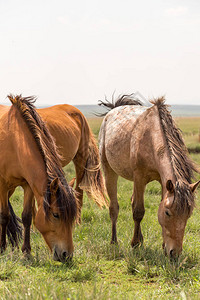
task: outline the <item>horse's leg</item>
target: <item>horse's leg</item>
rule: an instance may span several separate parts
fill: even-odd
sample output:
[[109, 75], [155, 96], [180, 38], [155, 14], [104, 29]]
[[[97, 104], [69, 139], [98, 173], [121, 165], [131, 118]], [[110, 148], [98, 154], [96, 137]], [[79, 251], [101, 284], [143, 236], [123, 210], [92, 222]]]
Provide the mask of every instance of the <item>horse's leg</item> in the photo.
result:
[[143, 237], [142, 235], [140, 223], [143, 218], [145, 212], [144, 205], [144, 195], [145, 185], [140, 178], [142, 177], [136, 177], [136, 179], [134, 182], [134, 190], [131, 201], [132, 205], [133, 218], [135, 226], [134, 229], [134, 234], [131, 243], [132, 247], [136, 246], [137, 245], [143, 241]]
[[0, 248], [1, 254], [6, 248], [6, 233], [7, 225], [9, 221], [9, 216], [8, 197], [8, 191], [4, 184], [5, 183], [0, 182], [0, 187], [1, 191], [0, 196], [0, 229], [1, 227], [0, 234]]
[[76, 183], [75, 190], [76, 194], [75, 196], [77, 200], [78, 203], [77, 208], [77, 218], [76, 220], [77, 224], [81, 224], [81, 211], [83, 203], [83, 191], [79, 186], [80, 183], [83, 177], [84, 173], [84, 167], [82, 161], [81, 164], [77, 158], [73, 160], [75, 168], [76, 176]]
[[112, 225], [112, 233], [111, 244], [117, 243], [117, 235], [116, 226], [119, 210], [119, 206], [117, 196], [117, 186], [118, 176], [111, 168], [108, 163], [104, 161], [103, 168], [104, 170], [106, 187], [110, 201], [109, 211]]
[[35, 218], [37, 211], [35, 197], [33, 197], [32, 202], [32, 217], [33, 225], [35, 225]]
[[34, 199], [34, 195], [31, 189], [28, 185], [24, 185], [26, 186], [23, 186], [24, 190], [24, 199], [22, 216], [22, 220], [24, 228], [24, 238], [22, 248], [21, 248], [23, 253], [30, 254], [31, 250], [30, 241], [30, 230], [32, 219], [32, 214]]

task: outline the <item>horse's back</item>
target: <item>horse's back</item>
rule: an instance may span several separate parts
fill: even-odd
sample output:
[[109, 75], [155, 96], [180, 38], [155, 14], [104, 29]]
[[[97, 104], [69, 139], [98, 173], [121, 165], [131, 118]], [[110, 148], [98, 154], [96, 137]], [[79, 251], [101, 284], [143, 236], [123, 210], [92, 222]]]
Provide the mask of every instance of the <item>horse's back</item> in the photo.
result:
[[84, 116], [76, 107], [66, 104], [62, 104], [40, 109], [37, 110], [40, 115], [45, 122], [55, 140], [59, 150], [63, 158], [63, 165], [68, 164], [74, 157], [78, 151], [82, 136]]
[[134, 128], [136, 124], [138, 117], [147, 110], [147, 107], [141, 106], [134, 106], [126, 105], [124, 106], [117, 107], [109, 112], [104, 119], [101, 127], [99, 136], [100, 152], [102, 163], [108, 163], [111, 168], [119, 175], [129, 180], [133, 180], [133, 169], [134, 167], [131, 162], [131, 152], [134, 151], [134, 139], [137, 139], [137, 135], [133, 135]]
[[[51, 124], [51, 123], [58, 124], [62, 124], [63, 127], [76, 127], [77, 123], [78, 125], [79, 117], [83, 114], [75, 107], [70, 105], [64, 104], [60, 105], [57, 105], [49, 107], [38, 109], [37, 110], [42, 117], [44, 121], [46, 121]], [[76, 121], [76, 122], [74, 121], [75, 119]]]

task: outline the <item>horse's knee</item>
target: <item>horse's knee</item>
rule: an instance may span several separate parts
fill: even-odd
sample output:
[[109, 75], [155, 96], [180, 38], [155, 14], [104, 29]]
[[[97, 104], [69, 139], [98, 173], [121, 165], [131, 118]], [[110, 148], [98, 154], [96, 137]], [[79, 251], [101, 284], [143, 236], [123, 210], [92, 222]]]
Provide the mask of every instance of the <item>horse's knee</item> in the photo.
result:
[[143, 219], [145, 211], [144, 209], [134, 209], [133, 212], [133, 220], [135, 221], [139, 221], [139, 222]]

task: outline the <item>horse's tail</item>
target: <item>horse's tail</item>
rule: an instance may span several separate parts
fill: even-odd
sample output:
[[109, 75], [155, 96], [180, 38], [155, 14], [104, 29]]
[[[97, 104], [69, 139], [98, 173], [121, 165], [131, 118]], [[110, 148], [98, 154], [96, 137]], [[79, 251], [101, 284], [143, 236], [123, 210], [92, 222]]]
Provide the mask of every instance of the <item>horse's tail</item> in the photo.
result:
[[108, 207], [107, 195], [105, 187], [104, 179], [100, 167], [100, 162], [99, 151], [94, 137], [92, 133], [86, 120], [85, 121], [85, 126], [87, 126], [87, 132], [89, 132], [88, 150], [88, 154], [83, 176], [83, 177], [79, 185], [80, 188], [84, 190], [87, 194], [89, 198], [93, 199], [97, 204], [98, 206], [102, 208], [103, 206]]
[[22, 228], [19, 222], [21, 222], [21, 219], [16, 216], [11, 205], [10, 201], [8, 199], [8, 204], [10, 213], [10, 217], [9, 222], [7, 226], [7, 235], [9, 240], [12, 245], [12, 247], [18, 246], [20, 239], [21, 241], [22, 235]]

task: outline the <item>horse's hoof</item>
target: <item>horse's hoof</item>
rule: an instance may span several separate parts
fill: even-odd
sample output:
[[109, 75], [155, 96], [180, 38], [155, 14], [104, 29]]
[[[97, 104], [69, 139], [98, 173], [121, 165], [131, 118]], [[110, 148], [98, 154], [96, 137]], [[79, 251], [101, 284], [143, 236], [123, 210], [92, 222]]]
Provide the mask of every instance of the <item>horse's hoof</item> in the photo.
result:
[[139, 246], [140, 244], [140, 242], [131, 242], [132, 249], [133, 248], [135, 248]]
[[117, 245], [118, 244], [117, 240], [111, 240], [111, 245]]
[[143, 243], [143, 238], [138, 241], [131, 241], [131, 244], [132, 248], [135, 248], [142, 245]]
[[30, 247], [22, 246], [22, 248], [21, 249], [24, 254], [25, 252], [29, 254], [31, 252], [31, 248]]
[[6, 248], [6, 244], [5, 246], [1, 246], [0, 249], [1, 255], [4, 251], [5, 253]]
[[28, 254], [27, 252], [23, 252], [23, 259], [27, 260], [31, 260], [32, 258], [32, 256], [30, 252]]

